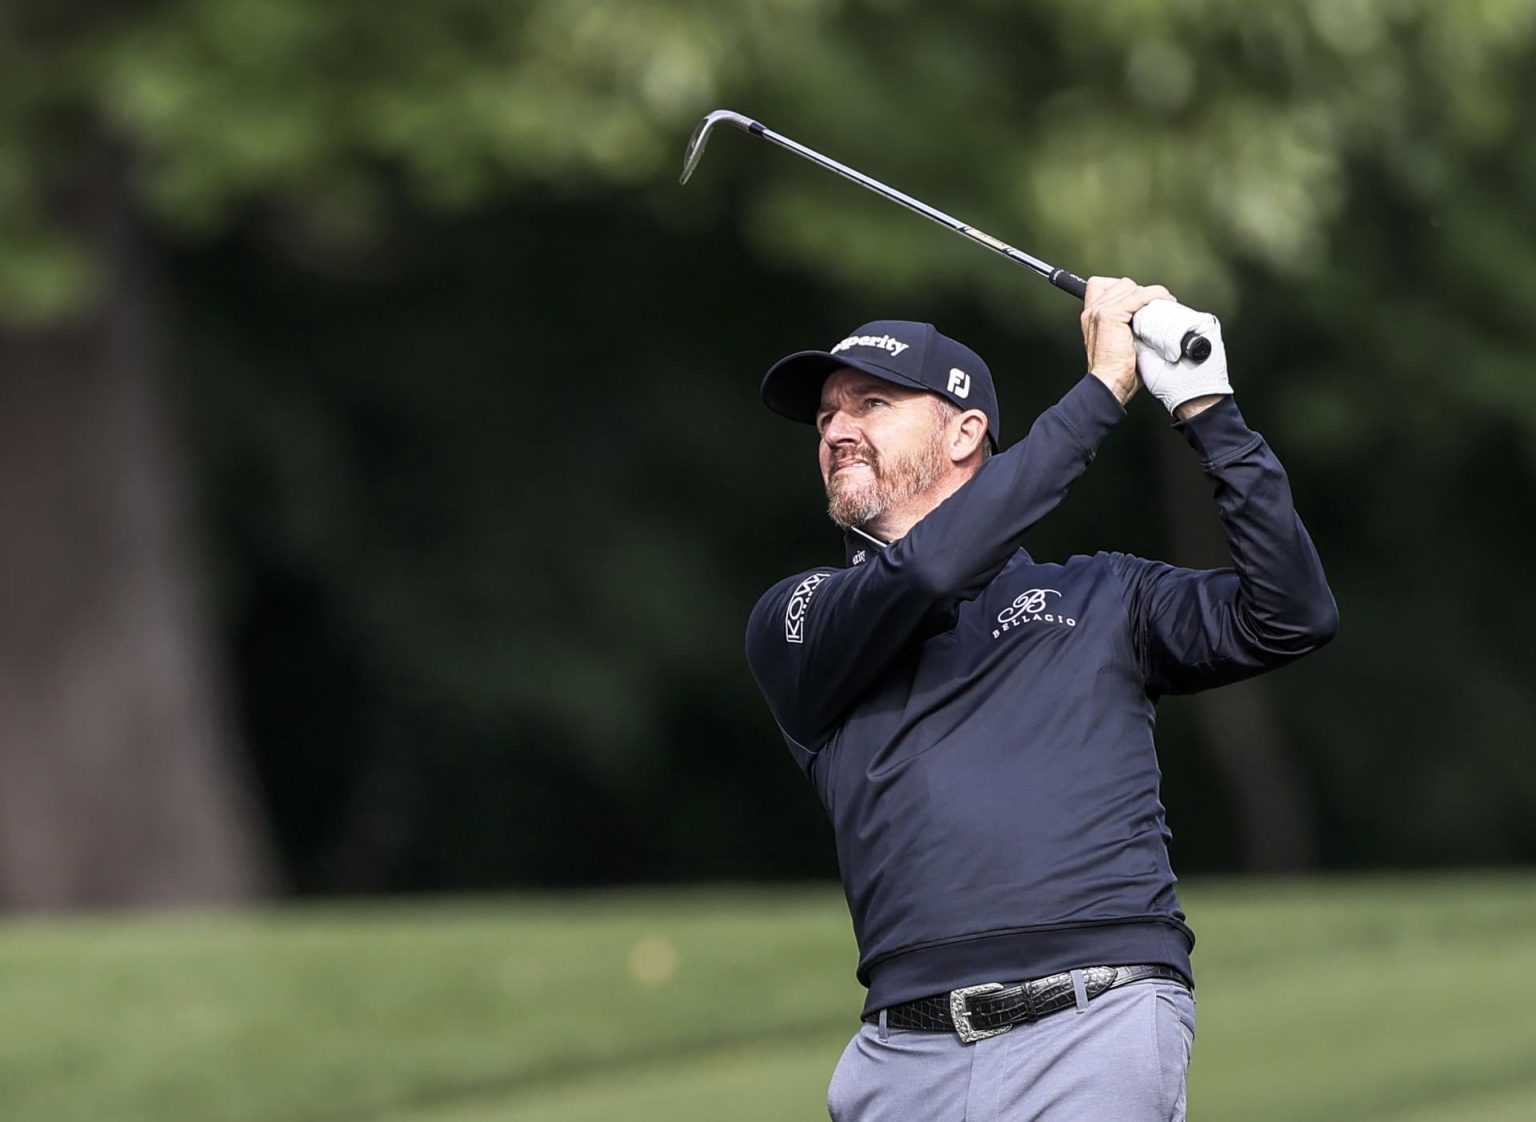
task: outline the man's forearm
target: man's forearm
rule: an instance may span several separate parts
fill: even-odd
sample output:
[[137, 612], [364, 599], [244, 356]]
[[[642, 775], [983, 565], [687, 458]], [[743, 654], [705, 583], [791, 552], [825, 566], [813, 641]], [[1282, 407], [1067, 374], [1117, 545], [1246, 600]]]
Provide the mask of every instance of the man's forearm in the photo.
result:
[[1336, 624], [1337, 611], [1314, 545], [1296, 512], [1286, 472], [1264, 439], [1247, 426], [1231, 397], [1223, 395], [1211, 404], [1225, 403], [1219, 413], [1204, 409], [1189, 422], [1181, 421], [1178, 427], [1202, 457], [1204, 469], [1216, 483], [1216, 501], [1228, 548], [1243, 591], [1235, 607], [1241, 616], [1239, 634], [1277, 653], [1294, 654], [1327, 640]]

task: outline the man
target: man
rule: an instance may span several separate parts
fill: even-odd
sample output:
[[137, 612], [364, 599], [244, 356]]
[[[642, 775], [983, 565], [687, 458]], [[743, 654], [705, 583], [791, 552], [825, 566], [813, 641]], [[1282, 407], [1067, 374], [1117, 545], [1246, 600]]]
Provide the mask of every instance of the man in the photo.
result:
[[[806, 571], [774, 585], [756, 605], [748, 629], [748, 660], [793, 756], [812, 782], [834, 825], [840, 869], [860, 951], [858, 977], [869, 989], [863, 1021], [832, 1076], [828, 1108], [837, 1122], [1040, 1119], [1044, 1122], [1135, 1122], [1184, 1118], [1184, 1086], [1194, 1027], [1189, 931], [1174, 890], [1153, 740], [1157, 697], [1230, 683], [1303, 656], [1332, 638], [1338, 614], [1312, 544], [1296, 514], [1283, 468], [1233, 403], [1218, 323], [1173, 303], [1165, 288], [1094, 277], [1081, 318], [1090, 373], [1038, 419], [1026, 439], [1002, 452], [992, 378], [979, 356], [925, 324], [886, 320], [861, 327], [827, 352], [799, 352], [774, 365], [763, 382], [763, 400], [779, 414], [814, 424], [831, 517], [846, 530], [847, 568]], [[1028, 531], [1059, 503], [1143, 382], [1168, 409], [1211, 476], [1234, 567], [1197, 572], [1114, 552], [1039, 563], [1022, 546]], [[1192, 325], [1213, 344], [1205, 363], [1182, 357], [1178, 341]]]

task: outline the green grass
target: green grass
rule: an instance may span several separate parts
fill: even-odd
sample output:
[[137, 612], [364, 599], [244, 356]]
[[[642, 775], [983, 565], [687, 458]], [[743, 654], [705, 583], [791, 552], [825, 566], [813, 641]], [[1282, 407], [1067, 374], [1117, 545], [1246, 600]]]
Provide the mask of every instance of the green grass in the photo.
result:
[[[824, 1087], [860, 1007], [851, 935], [839, 893], [820, 889], [631, 892], [412, 905], [288, 908], [248, 915], [13, 921], [0, 926], [0, 1117], [7, 1122], [481, 1122], [824, 1118]], [[1191, 1089], [1192, 1118], [1508, 1122], [1536, 1120], [1536, 875], [1186, 883], [1183, 899], [1198, 931], [1199, 1021]]]

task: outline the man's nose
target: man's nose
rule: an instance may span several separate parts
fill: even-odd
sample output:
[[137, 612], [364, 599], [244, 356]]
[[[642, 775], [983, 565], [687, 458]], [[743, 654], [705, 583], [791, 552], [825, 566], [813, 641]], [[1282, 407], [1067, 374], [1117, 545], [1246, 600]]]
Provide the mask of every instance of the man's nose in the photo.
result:
[[844, 411], [837, 411], [830, 416], [823, 430], [823, 439], [830, 445], [834, 445], [858, 441], [858, 430], [852, 419]]

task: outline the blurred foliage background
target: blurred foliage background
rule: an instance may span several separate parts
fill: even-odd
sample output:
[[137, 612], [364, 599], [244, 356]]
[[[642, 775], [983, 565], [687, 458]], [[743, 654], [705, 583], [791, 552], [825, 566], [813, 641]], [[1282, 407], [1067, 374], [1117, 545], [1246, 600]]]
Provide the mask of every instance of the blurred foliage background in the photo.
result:
[[[124, 5], [9, 0], [0, 19], [0, 699], [0, 905], [20, 909], [629, 882], [830, 877], [836, 872], [822, 812], [781, 748], [740, 656], [742, 627], [757, 593], [782, 574], [841, 556], [821, 505], [811, 437], [760, 408], [756, 381], [773, 359], [881, 316], [930, 320], [987, 356], [1000, 385], [1007, 441], [1082, 374], [1074, 306], [1025, 272], [763, 143], [726, 131], [685, 190], [675, 181], [686, 137], [704, 111], [731, 106], [1075, 272], [1137, 275], [1222, 315], [1240, 401], [1285, 460], [1343, 610], [1341, 639], [1323, 654], [1248, 687], [1165, 704], [1161, 742], [1176, 866], [1189, 873], [1519, 863], [1536, 859], [1536, 704], [1530, 559], [1536, 544], [1535, 230], [1536, 5], [1526, 0], [1286, 0], [1257, 9], [1205, 0], [921, 4], [913, 0], [520, 0], [455, 0], [387, 11], [353, 0], [168, 0]], [[1081, 485], [1030, 546], [1040, 556], [1115, 547], [1191, 565], [1224, 560], [1203, 478], [1153, 402], [1140, 399]]]
[[[1529, 587], [1536, 536], [1536, 145], [1536, 0], [1281, 0], [1256, 7], [1201, 0], [741, 0], [454, 0], [386, 7], [354, 0], [6, 0], [0, 18], [0, 926], [0, 983], [17, 1013], [0, 1028], [0, 1113], [8, 1119], [424, 1119], [813, 1117], [858, 1001], [828, 826], [759, 701], [742, 657], [742, 627], [759, 592], [784, 574], [842, 557], [815, 475], [813, 436], [766, 413], [756, 387], [770, 362], [874, 318], [927, 319], [986, 355], [999, 383], [1005, 442], [1082, 376], [1076, 307], [1028, 273], [762, 142], [725, 130], [686, 189], [676, 183], [686, 137], [708, 109], [734, 108], [1074, 272], [1136, 275], [1221, 315], [1242, 408], [1285, 461], [1343, 611], [1341, 637], [1321, 654], [1251, 684], [1163, 704], [1159, 739], [1176, 865], [1200, 942], [1201, 1030], [1190, 1091], [1197, 1113], [1246, 1118], [1529, 1119], [1536, 1111], [1529, 1001], [1536, 850], [1536, 600]], [[1042, 557], [1113, 547], [1193, 566], [1225, 563], [1206, 481], [1154, 402], [1143, 399], [1029, 547]], [[94, 914], [235, 904], [236, 913]]]

